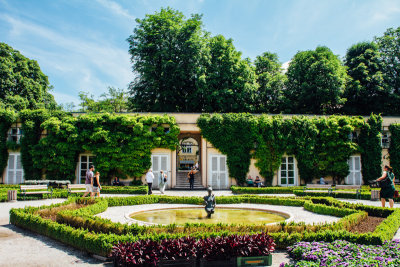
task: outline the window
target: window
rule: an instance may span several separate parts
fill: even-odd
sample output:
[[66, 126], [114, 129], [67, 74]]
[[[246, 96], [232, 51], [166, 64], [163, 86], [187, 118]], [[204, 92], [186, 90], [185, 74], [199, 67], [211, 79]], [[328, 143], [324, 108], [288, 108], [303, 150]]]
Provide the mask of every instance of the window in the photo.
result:
[[[164, 130], [165, 135], [166, 134], [170, 132], [170, 128], [165, 126], [163, 126]], [[156, 126], [152, 126], [154, 127], [151, 127], [150, 131], [152, 132], [156, 132], [158, 127]]]
[[295, 158], [292, 156], [285, 156], [283, 157], [282, 158], [282, 162], [279, 170], [278, 177], [279, 181], [278, 181], [281, 186], [291, 186], [296, 185], [296, 165]]
[[390, 132], [388, 131], [383, 131], [381, 135], [381, 144], [382, 148], [389, 148], [390, 144]]
[[21, 157], [20, 153], [10, 153], [9, 155], [7, 167], [5, 183], [8, 184], [19, 184], [23, 182], [24, 180], [24, 174], [22, 165], [21, 161]]
[[355, 131], [351, 133], [350, 133], [348, 137], [350, 138], [348, 139], [355, 143], [358, 143], [358, 137], [359, 133]]
[[183, 143], [182, 146], [182, 153], [189, 154], [193, 153], [192, 152], [192, 148], [193, 144], [189, 142], [190, 143]]
[[16, 144], [20, 143], [20, 139], [22, 138], [23, 134], [23, 132], [21, 128], [16, 126], [11, 128], [10, 128], [8, 132], [8, 136], [7, 140], [13, 142], [18, 143]]
[[78, 183], [83, 184], [85, 183], [86, 175], [87, 169], [88, 171], [89, 166], [93, 164], [94, 156], [95, 155], [87, 154], [81, 154], [79, 158], [79, 172]]
[[349, 175], [346, 177], [345, 182], [346, 184], [351, 185], [361, 185], [362, 183], [361, 163], [361, 157], [359, 156], [351, 156], [348, 161], [349, 167]]

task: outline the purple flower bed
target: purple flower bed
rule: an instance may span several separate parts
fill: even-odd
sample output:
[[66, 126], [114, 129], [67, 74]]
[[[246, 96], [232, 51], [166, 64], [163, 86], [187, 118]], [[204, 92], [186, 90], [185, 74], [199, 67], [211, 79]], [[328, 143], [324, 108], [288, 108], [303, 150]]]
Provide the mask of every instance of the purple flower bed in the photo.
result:
[[115, 265], [124, 266], [156, 266], [160, 261], [167, 260], [186, 260], [203, 258], [207, 260], [223, 260], [235, 257], [258, 256], [268, 256], [275, 250], [275, 244], [272, 238], [266, 233], [252, 235], [232, 235], [224, 237], [213, 237], [197, 240], [193, 238], [166, 239], [159, 242], [148, 240], [142, 240], [132, 243], [120, 243], [113, 247], [112, 255]]
[[361, 245], [352, 243], [345, 241], [338, 240], [331, 243], [319, 242], [300, 242], [287, 248], [290, 255], [297, 263], [292, 265], [282, 263], [280, 267], [290, 267], [333, 266], [337, 267], [348, 266], [361, 266], [365, 267], [390, 266], [400, 266], [400, 240], [386, 241], [382, 246], [376, 245]]

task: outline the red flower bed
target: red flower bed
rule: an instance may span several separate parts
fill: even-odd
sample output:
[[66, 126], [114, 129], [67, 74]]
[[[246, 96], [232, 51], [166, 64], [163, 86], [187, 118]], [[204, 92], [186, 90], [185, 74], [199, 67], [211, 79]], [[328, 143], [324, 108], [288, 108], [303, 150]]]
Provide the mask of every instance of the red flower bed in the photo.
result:
[[272, 238], [266, 233], [251, 235], [234, 235], [223, 237], [212, 237], [205, 239], [196, 240], [190, 237], [177, 239], [163, 240], [159, 242], [147, 240], [142, 240], [132, 243], [121, 243], [113, 247], [112, 256], [116, 265], [125, 266], [156, 266], [161, 260], [181, 260], [198, 259], [203, 258], [207, 260], [223, 260], [235, 257], [258, 256], [269, 256], [275, 249], [275, 244]]

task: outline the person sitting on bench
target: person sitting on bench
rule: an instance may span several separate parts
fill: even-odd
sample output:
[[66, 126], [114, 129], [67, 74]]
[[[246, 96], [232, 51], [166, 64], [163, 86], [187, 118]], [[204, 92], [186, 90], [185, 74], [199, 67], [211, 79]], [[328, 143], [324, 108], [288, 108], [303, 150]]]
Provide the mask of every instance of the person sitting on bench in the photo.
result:
[[249, 175], [247, 179], [247, 186], [252, 186], [250, 187], [254, 186], [254, 183], [252, 177]]
[[255, 182], [255, 186], [257, 187], [261, 187], [263, 185], [261, 179], [260, 180], [259, 176], [256, 176]]

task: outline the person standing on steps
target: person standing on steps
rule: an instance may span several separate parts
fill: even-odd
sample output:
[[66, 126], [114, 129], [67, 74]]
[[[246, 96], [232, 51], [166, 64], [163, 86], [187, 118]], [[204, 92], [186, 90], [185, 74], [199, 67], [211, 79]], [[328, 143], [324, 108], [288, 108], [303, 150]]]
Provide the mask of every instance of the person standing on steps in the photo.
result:
[[87, 170], [86, 175], [85, 181], [86, 191], [83, 196], [84, 197], [86, 197], [89, 193], [92, 198], [93, 194], [93, 179], [94, 175], [93, 172], [95, 168], [94, 169], [94, 165], [90, 165], [89, 169]]
[[375, 181], [379, 181], [381, 186], [380, 197], [382, 205], [382, 207], [386, 207], [385, 206], [386, 201], [389, 201], [389, 205], [392, 209], [394, 205], [394, 199], [393, 201], [395, 190], [394, 182], [395, 178], [392, 167], [391, 167], [387, 165], [384, 167], [384, 171], [382, 176]]
[[190, 186], [190, 190], [194, 189], [194, 185], [195, 173], [196, 173], [193, 167], [188, 174], [187, 176], [189, 180]]
[[147, 173], [146, 174], [146, 180], [148, 187], [148, 195], [151, 195], [152, 193], [152, 186], [154, 179], [154, 174], [152, 173], [152, 169], [149, 169]]

